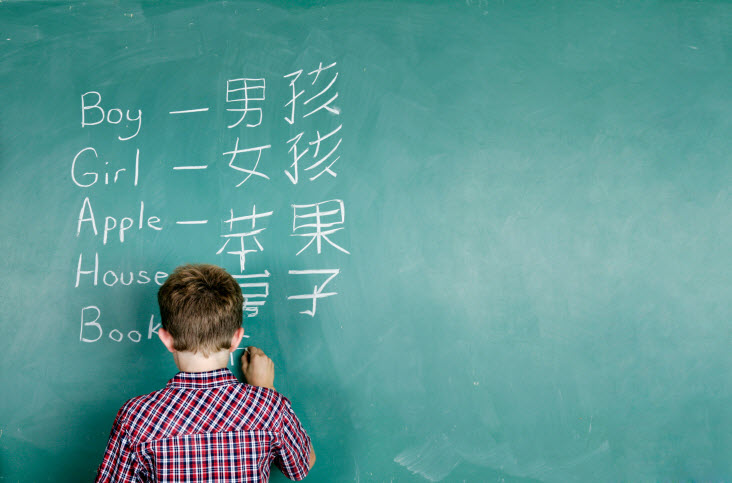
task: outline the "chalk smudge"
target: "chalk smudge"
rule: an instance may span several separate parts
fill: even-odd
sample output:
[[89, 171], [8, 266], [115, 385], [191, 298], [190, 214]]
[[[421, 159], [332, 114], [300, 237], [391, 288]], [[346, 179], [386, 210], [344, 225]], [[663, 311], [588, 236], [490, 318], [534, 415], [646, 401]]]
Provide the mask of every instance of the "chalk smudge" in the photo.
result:
[[461, 456], [454, 449], [445, 434], [439, 434], [420, 446], [404, 450], [394, 458], [395, 462], [403, 466], [413, 473], [420, 475], [432, 482], [440, 481], [448, 475], [462, 460]]

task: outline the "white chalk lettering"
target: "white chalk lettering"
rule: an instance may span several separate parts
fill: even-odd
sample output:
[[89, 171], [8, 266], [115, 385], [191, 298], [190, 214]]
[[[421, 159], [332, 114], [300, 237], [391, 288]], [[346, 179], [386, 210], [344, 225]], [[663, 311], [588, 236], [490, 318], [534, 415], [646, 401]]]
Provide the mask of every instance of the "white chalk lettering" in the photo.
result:
[[[81, 228], [83, 222], [91, 222], [95, 237], [98, 233], [96, 226], [95, 219], [89, 198], [85, 196], [80, 212], [77, 227], [77, 237], [79, 236]], [[88, 218], [84, 218], [84, 213], [88, 206], [89, 216]]]
[[312, 293], [288, 296], [288, 300], [301, 300], [308, 299], [312, 300], [312, 309], [299, 312], [314, 317], [316, 313], [317, 305], [317, 300], [337, 295], [337, 292], [323, 292], [323, 291], [329, 282], [340, 273], [340, 269], [319, 269], [315, 270], [289, 270], [288, 274], [295, 275], [330, 275], [320, 286], [315, 285]]
[[[111, 271], [106, 271], [108, 272], [105, 272], [102, 279], [103, 279], [103, 283], [108, 286], [113, 286], [118, 282], [118, 278], [116, 274], [115, 273]], [[112, 277], [113, 282], [108, 282], [107, 280], [109, 275], [113, 276]]]
[[[118, 218], [114, 216], [105, 216], [104, 221], [103, 240], [103, 244], [106, 245], [110, 234], [116, 230], [120, 243], [124, 243], [126, 238], [126, 234], [135, 224], [135, 220], [130, 217], [122, 217], [118, 223]], [[98, 235], [95, 216], [89, 198], [85, 197], [80, 212], [77, 227], [77, 238], [79, 235], [83, 222], [90, 222], [94, 232], [94, 236]], [[140, 231], [147, 227], [154, 230], [159, 231], [164, 228], [160, 226], [161, 220], [158, 216], [150, 216], [145, 219], [145, 211], [144, 202], [141, 201], [137, 226], [137, 230]]]
[[[295, 255], [298, 256], [316, 240], [316, 245], [317, 253], [321, 254], [322, 242], [324, 240], [333, 247], [346, 254], [351, 254], [349, 252], [332, 241], [329, 237], [335, 233], [343, 229], [343, 227], [335, 228], [331, 228], [334, 226], [343, 225], [345, 220], [345, 209], [343, 200], [331, 200], [318, 203], [305, 205], [292, 205], [294, 210], [293, 221], [293, 234], [290, 236], [310, 237], [310, 241]], [[301, 229], [307, 230], [307, 233], [294, 233]]]
[[[103, 284], [110, 287], [115, 286], [118, 282], [125, 286], [129, 286], [135, 283], [142, 285], [149, 284], [152, 280], [148, 270], [130, 271], [123, 271], [107, 270], [103, 272], [102, 279]], [[75, 287], [82, 285], [84, 281], [88, 281], [90, 286], [99, 286], [99, 281], [100, 265], [99, 254], [95, 252], [94, 257], [94, 264], [93, 268], [84, 266], [84, 257], [81, 253], [78, 260], [76, 276]], [[167, 272], [157, 271], [154, 276], [155, 283], [160, 286], [168, 276]], [[82, 280], [82, 276], [89, 277]]]
[[129, 272], [130, 277], [128, 282], [125, 282], [124, 275], [125, 277], [125, 272], [121, 272], [119, 278], [122, 285], [128, 286], [132, 284], [134, 280], [134, 276], [132, 272]]
[[[104, 111], [99, 105], [101, 101], [101, 96], [98, 92], [94, 91], [89, 92], [85, 93], [81, 96], [82, 110], [82, 127], [101, 124], [104, 121], [105, 115]], [[96, 109], [99, 113], [100, 117], [98, 121], [94, 122], [87, 122], [86, 117], [86, 110]], [[85, 99], [88, 96], [96, 96], [97, 99], [95, 104], [87, 107]]]
[[[95, 342], [101, 338], [103, 334], [103, 331], [100, 324], [96, 322], [100, 318], [101, 312], [98, 307], [94, 306], [88, 306], [81, 309], [81, 322], [80, 337], [80, 341], [90, 343]], [[92, 326], [96, 328], [99, 333], [97, 337], [93, 339], [89, 339], [84, 337], [84, 328], [87, 326]], [[90, 321], [85, 321], [85, 311], [90, 310], [96, 311], [96, 315], [94, 319]]]
[[[81, 163], [83, 159], [90, 158], [91, 162], [98, 163], [99, 159], [97, 151], [91, 147], [86, 147], [77, 153], [72, 162], [71, 171], [71, 176], [72, 180], [77, 186], [86, 188], [95, 185], [99, 179], [99, 175], [103, 172], [105, 185], [114, 184], [119, 183], [121, 173], [129, 172], [127, 168], [122, 168], [110, 167], [110, 162], [105, 160], [104, 168], [93, 169], [89, 171], [79, 174], [80, 169], [77, 166], [77, 162]], [[134, 166], [134, 175], [133, 186], [137, 186], [139, 178], [139, 164], [140, 150], [137, 148]], [[122, 178], [129, 177], [129, 175], [122, 175]], [[81, 154], [89, 152], [83, 156]]]
[[256, 79], [242, 78], [227, 80], [227, 86], [226, 99], [227, 103], [232, 103], [239, 102], [243, 103], [241, 108], [228, 108], [227, 111], [232, 112], [241, 112], [240, 119], [235, 123], [226, 127], [231, 128], [238, 126], [244, 119], [249, 112], [255, 112], [259, 116], [256, 124], [246, 124], [247, 127], [255, 127], [260, 125], [262, 121], [262, 107], [250, 107], [250, 102], [254, 101], [257, 102], [265, 100], [266, 79], [262, 78]]
[[[96, 91], [91, 91], [84, 93], [81, 97], [82, 123], [82, 128], [88, 126], [98, 125], [106, 121], [110, 124], [114, 125], [118, 124], [123, 120], [123, 113], [122, 109], [116, 108], [109, 109], [106, 113], [101, 104], [102, 97], [100, 93]], [[138, 108], [136, 117], [132, 117], [132, 112], [128, 108], [124, 117], [129, 122], [136, 122], [137, 126], [135, 132], [130, 136], [126, 137], [118, 136], [118, 140], [125, 141], [133, 138], [140, 133], [142, 113]]]
[[183, 114], [194, 113], [201, 112], [205, 112], [209, 110], [208, 106], [207, 108], [200, 108], [184, 110], [172, 111], [168, 113], [172, 115]]
[[92, 176], [92, 181], [87, 184], [82, 184], [77, 180], [75, 171], [76, 163], [78, 159], [81, 154], [87, 151], [91, 151], [97, 159], [98, 157], [97, 153], [94, 148], [90, 147], [86, 147], [77, 153], [73, 160], [71, 168], [71, 174], [72, 180], [77, 186], [84, 187], [89, 187], [93, 185], [97, 182], [98, 178], [98, 174], [95, 172], [87, 172], [83, 173], [83, 176]]
[[[117, 108], [112, 108], [114, 109], [110, 109], [107, 113], [107, 121], [112, 124], [119, 124], [122, 120], [123, 118], [123, 114], [121, 110]], [[116, 112], [115, 117], [118, 116], [116, 121], [112, 120], [112, 114]]]
[[[101, 310], [96, 306], [91, 305], [82, 308], [81, 313], [81, 320], [80, 341], [90, 343], [99, 341], [103, 336], [105, 332], [99, 320], [101, 316]], [[142, 333], [138, 330], [131, 330], [125, 335], [120, 329], [113, 329], [107, 333], [108, 338], [119, 343], [126, 337], [130, 341], [134, 343], [139, 343], [142, 339]], [[153, 334], [157, 334], [160, 324], [154, 325], [154, 314], [151, 315], [148, 336], [148, 340], [151, 339]], [[88, 332], [90, 327], [96, 329], [95, 338], [90, 338]]]
[[158, 330], [160, 329], [161, 325], [159, 322], [156, 326], [154, 323], [154, 314], [152, 314], [149, 322], [148, 333], [148, 340], [152, 338], [153, 334], [158, 335]]
[[79, 285], [81, 275], [87, 275], [93, 273], [94, 277], [94, 286], [98, 285], [97, 284], [98, 278], [98, 268], [99, 262], [98, 255], [99, 254], [95, 253], [95, 263], [93, 271], [81, 271], [82, 261], [82, 254], [80, 254], [78, 263], [77, 267], [77, 271], [75, 287], [78, 287]]

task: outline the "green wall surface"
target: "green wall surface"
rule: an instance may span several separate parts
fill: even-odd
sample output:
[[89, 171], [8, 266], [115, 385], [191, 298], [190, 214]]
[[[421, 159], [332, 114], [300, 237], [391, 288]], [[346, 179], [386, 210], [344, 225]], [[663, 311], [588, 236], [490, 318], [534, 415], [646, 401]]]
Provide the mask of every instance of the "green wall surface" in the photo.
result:
[[[0, 2], [0, 294], [0, 481], [88, 481], [94, 478], [117, 410], [128, 398], [160, 389], [178, 370], [158, 339], [157, 285], [177, 266], [191, 261], [219, 264], [238, 277], [247, 298], [246, 343], [264, 348], [277, 364], [276, 388], [288, 397], [312, 438], [318, 459], [307, 481], [502, 482], [732, 481], [732, 324], [732, 2], [510, 1], [471, 0], [428, 2]], [[272, 481], [286, 480], [274, 469]]]

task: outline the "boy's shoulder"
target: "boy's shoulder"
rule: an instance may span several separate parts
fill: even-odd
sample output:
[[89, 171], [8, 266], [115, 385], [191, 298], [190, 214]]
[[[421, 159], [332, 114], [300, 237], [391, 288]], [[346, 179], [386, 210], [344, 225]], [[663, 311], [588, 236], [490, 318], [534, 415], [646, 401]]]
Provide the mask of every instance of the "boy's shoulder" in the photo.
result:
[[124, 429], [130, 440], [145, 440], [169, 437], [175, 434], [217, 431], [254, 430], [279, 431], [283, 412], [292, 411], [289, 400], [274, 390], [238, 382], [215, 388], [203, 389], [195, 389], [175, 386], [170, 383], [160, 390], [128, 399], [118, 412], [117, 423]]

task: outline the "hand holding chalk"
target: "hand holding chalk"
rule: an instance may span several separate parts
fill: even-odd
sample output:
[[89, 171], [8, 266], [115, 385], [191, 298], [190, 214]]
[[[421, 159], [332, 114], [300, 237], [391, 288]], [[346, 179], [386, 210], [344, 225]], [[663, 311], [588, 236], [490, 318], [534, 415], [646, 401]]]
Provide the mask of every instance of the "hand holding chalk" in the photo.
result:
[[274, 389], [274, 377], [275, 373], [273, 361], [260, 349], [253, 346], [248, 346], [241, 357], [241, 366], [244, 377], [249, 385]]

